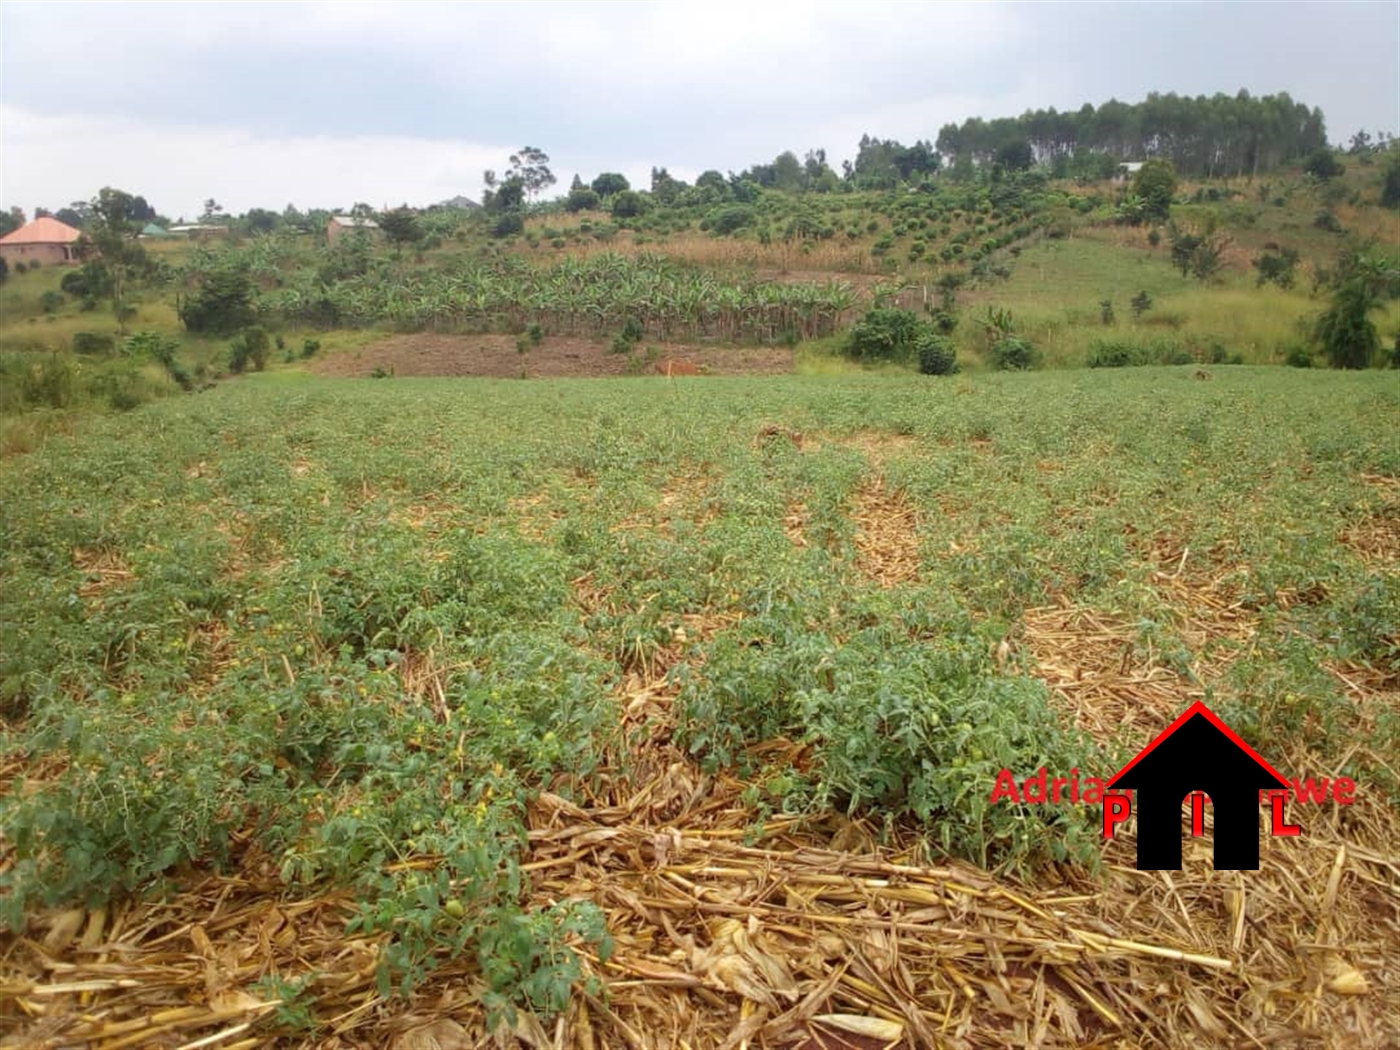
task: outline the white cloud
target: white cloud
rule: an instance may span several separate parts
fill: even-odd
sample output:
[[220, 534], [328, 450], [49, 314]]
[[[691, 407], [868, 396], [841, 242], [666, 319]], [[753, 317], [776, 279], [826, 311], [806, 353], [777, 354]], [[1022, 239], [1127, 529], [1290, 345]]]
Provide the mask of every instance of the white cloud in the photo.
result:
[[171, 217], [196, 215], [209, 196], [236, 213], [252, 207], [281, 208], [290, 201], [300, 207], [349, 206], [359, 200], [374, 205], [429, 204], [461, 193], [478, 196], [483, 168], [503, 168], [512, 148], [390, 136], [333, 137], [264, 137], [242, 131], [212, 128], [155, 126], [128, 119], [41, 116], [0, 105], [0, 152], [5, 157], [0, 196], [6, 206], [57, 208], [75, 200], [89, 199], [107, 185], [144, 195], [156, 209]]

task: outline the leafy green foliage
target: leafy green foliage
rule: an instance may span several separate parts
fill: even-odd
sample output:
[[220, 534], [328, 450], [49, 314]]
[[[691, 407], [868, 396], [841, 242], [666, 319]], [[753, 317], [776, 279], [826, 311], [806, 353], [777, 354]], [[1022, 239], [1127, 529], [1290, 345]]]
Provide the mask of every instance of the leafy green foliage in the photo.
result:
[[646, 199], [637, 192], [623, 189], [611, 196], [610, 212], [614, 218], [623, 219], [637, 218], [646, 212]]
[[956, 359], [956, 350], [948, 336], [929, 330], [918, 337], [915, 346], [920, 373], [927, 375], [954, 375], [959, 369]]
[[1320, 148], [1310, 153], [1304, 163], [1304, 171], [1315, 178], [1326, 181], [1341, 176], [1345, 171], [1345, 165], [1339, 161], [1333, 152], [1326, 148]]
[[846, 344], [847, 354], [858, 360], [907, 360], [917, 353], [917, 347], [931, 332], [930, 327], [911, 311], [896, 308], [878, 307], [867, 312], [852, 328]]
[[1147, 161], [1135, 174], [1132, 183], [1132, 194], [1142, 202], [1136, 214], [1138, 221], [1167, 221], [1170, 216], [1170, 207], [1176, 191], [1177, 181], [1175, 169], [1169, 161], [1156, 159]]
[[[1114, 368], [1150, 365], [1175, 365], [1192, 364], [1196, 362], [1195, 356], [1178, 342], [1168, 339], [1141, 342], [1126, 338], [1094, 340], [1085, 363], [1088, 368]], [[1223, 359], [1212, 363], [1224, 363]]]
[[177, 298], [177, 314], [188, 331], [217, 336], [230, 334], [250, 324], [253, 318], [252, 304], [254, 289], [249, 267], [241, 260], [224, 258], [208, 266], [193, 269], [187, 279], [194, 285], [191, 291]]
[[1214, 277], [1222, 267], [1224, 249], [1229, 245], [1226, 237], [1215, 232], [1212, 224], [1208, 223], [1203, 230], [1182, 227], [1172, 222], [1169, 227], [1172, 262], [1184, 276], [1193, 276], [1204, 283]]
[[991, 361], [995, 369], [1017, 371], [1038, 368], [1041, 362], [1041, 355], [1030, 341], [1020, 336], [1010, 335], [999, 339], [993, 345], [991, 351]]
[[1153, 298], [1144, 288], [1130, 300], [1130, 306], [1135, 320], [1141, 318], [1143, 314], [1152, 308], [1153, 304]]
[[251, 367], [254, 371], [261, 371], [265, 369], [271, 344], [268, 332], [262, 326], [254, 325], [248, 327], [230, 346], [229, 370], [234, 373], [242, 373]]
[[1300, 258], [1296, 249], [1287, 246], [1277, 253], [1265, 251], [1253, 261], [1253, 265], [1258, 272], [1256, 283], [1259, 287], [1271, 282], [1285, 289], [1291, 288], [1295, 281], [1295, 271]]
[[1379, 258], [1361, 255], [1346, 257], [1336, 280], [1330, 305], [1317, 319], [1313, 332], [1314, 344], [1325, 354], [1333, 368], [1362, 369], [1371, 365], [1380, 348], [1379, 334], [1369, 314], [1381, 305], [1383, 296], [1393, 292], [1400, 278], [1395, 268]]
[[71, 341], [72, 348], [75, 353], [86, 355], [109, 355], [114, 352], [116, 345], [115, 337], [107, 333], [84, 332], [80, 331], [73, 334]]
[[1400, 208], [1400, 145], [1392, 145], [1386, 155], [1382, 165], [1380, 203], [1384, 207], [1392, 209]]

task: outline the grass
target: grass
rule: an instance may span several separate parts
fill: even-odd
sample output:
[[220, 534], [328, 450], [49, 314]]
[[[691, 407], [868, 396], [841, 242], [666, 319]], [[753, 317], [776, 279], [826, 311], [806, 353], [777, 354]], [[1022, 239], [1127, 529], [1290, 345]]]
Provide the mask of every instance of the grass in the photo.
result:
[[[1400, 588], [1386, 531], [1400, 469], [1400, 380], [1392, 373], [1309, 375], [1282, 369], [1219, 369], [1207, 384], [1182, 368], [921, 379], [842, 375], [661, 385], [651, 380], [350, 384], [282, 372], [96, 419], [0, 466], [0, 715], [0, 756], [21, 756], [29, 786], [0, 796], [10, 862], [0, 876], [0, 908], [15, 927], [48, 906], [142, 892], [206, 866], [235, 868], [248, 842], [273, 863], [279, 893], [338, 886], [355, 890], [355, 930], [389, 934], [381, 991], [416, 988], [448, 957], [473, 952], [497, 1009], [555, 1010], [579, 974], [550, 930], [606, 950], [599, 913], [588, 904], [525, 905], [524, 809], [544, 788], [575, 800], [635, 768], [621, 706], [640, 681], [674, 699], [662, 721], [695, 771], [746, 779], [753, 822], [784, 814], [814, 822], [845, 813], [922, 835], [929, 848], [1003, 871], [1098, 857], [1092, 813], [986, 805], [998, 769], [1106, 768], [1145, 741], [1154, 719], [1108, 738], [1077, 734], [1022, 646], [1034, 610], [1065, 607], [1126, 625], [1130, 660], [1158, 661], [1202, 689], [1250, 743], [1292, 768], [1345, 774], [1392, 801], [1396, 725], [1349, 701], [1345, 677], [1400, 675]], [[1160, 580], [1181, 567], [1219, 577], [1261, 626], [1249, 639], [1198, 635], [1198, 615]]]

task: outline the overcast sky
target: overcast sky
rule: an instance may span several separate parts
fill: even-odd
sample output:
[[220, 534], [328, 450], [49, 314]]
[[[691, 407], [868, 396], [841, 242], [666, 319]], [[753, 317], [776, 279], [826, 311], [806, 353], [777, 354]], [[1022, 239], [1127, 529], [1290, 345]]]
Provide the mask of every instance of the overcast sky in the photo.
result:
[[1359, 128], [1400, 133], [1400, 2], [1313, 3], [930, 3], [854, 2], [413, 4], [409, 3], [32, 3], [0, 1], [0, 205], [57, 208], [109, 184], [144, 196], [164, 215], [194, 217], [209, 196], [236, 213], [254, 207], [427, 204], [461, 193], [478, 196], [483, 168], [505, 169], [512, 150], [527, 143], [547, 150], [562, 191], [576, 170], [588, 181], [601, 170], [619, 170], [645, 186], [653, 163], [689, 180], [703, 169], [738, 170], [787, 150], [824, 146], [833, 164], [852, 156], [862, 132], [904, 140], [934, 139], [945, 122], [1117, 99], [1137, 102], [1151, 90], [1189, 94], [1284, 92], [1324, 110], [1330, 139], [1341, 143]]

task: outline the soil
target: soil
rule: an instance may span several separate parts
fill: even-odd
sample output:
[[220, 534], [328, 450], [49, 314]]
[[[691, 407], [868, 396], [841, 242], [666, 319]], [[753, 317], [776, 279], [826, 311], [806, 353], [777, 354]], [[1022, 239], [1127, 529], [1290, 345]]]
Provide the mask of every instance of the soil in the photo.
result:
[[[706, 374], [723, 375], [747, 374], [770, 375], [791, 372], [795, 355], [791, 349], [779, 347], [747, 348], [675, 343], [642, 343], [631, 355], [610, 353], [607, 343], [582, 338], [548, 337], [521, 355], [514, 335], [452, 335], [427, 333], [394, 336], [359, 349], [332, 354], [312, 363], [311, 370], [320, 375], [343, 377], [369, 377], [379, 370], [401, 377], [459, 377], [538, 378], [623, 376], [631, 374], [655, 375], [668, 359], [694, 362]], [[655, 347], [654, 361], [647, 361], [650, 348]]]

